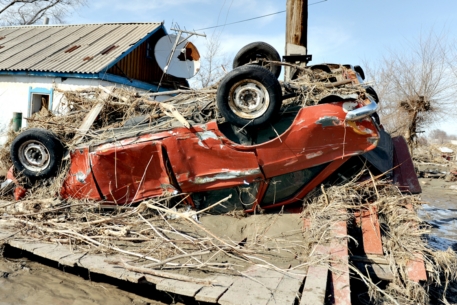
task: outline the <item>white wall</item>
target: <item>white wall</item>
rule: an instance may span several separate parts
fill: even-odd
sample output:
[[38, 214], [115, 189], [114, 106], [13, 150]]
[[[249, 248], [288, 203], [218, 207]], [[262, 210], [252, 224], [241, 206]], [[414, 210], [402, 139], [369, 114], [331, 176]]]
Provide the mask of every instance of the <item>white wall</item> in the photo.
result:
[[[42, 88], [47, 90], [54, 89], [53, 93], [52, 110], [55, 111], [59, 109], [59, 105], [63, 100], [64, 94], [55, 89], [59, 89], [68, 91], [91, 86], [97, 87], [100, 85], [106, 87], [110, 86], [127, 87], [114, 83], [93, 79], [84, 79], [68, 78], [62, 81], [62, 78], [25, 76], [10, 76], [0, 75], [0, 146], [7, 139], [4, 135], [11, 120], [14, 112], [22, 112], [23, 117], [22, 126], [26, 126], [26, 122], [25, 118], [28, 117], [29, 103], [29, 97], [30, 87], [35, 88]], [[159, 102], [171, 97], [171, 95], [166, 95], [155, 99]], [[145, 93], [147, 91], [136, 88], [132, 88], [138, 92]]]

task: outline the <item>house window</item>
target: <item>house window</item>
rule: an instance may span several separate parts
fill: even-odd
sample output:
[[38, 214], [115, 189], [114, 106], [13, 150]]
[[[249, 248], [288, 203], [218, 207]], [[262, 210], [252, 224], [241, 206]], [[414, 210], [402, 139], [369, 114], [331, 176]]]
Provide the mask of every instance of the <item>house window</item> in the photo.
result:
[[152, 43], [151, 42], [147, 42], [146, 47], [146, 57], [149, 58], [153, 58], [154, 56], [154, 47]]
[[30, 116], [44, 108], [49, 109], [49, 103], [50, 97], [49, 95], [39, 94], [32, 94], [31, 101], [30, 113], [29, 114]]
[[29, 87], [29, 92], [28, 115], [29, 117], [45, 108], [52, 111], [53, 97], [53, 89], [39, 88], [35, 88]]

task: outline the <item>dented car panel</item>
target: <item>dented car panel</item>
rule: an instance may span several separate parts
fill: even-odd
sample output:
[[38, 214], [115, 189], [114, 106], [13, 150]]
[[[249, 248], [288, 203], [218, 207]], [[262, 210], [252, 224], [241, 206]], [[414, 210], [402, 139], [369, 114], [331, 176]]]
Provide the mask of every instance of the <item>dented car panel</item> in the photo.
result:
[[179, 138], [173, 137], [164, 139], [163, 143], [166, 148], [172, 169], [179, 187], [182, 192], [190, 192], [217, 189], [239, 185], [245, 183], [250, 183], [258, 179], [264, 179], [254, 152], [240, 151], [224, 144], [216, 135], [216, 133], [207, 131], [207, 135], [212, 134], [213, 137], [203, 138], [197, 133], [184, 138]]
[[119, 204], [134, 202], [155, 196], [162, 195], [165, 190], [168, 190], [171, 183], [167, 173], [162, 152], [162, 146], [160, 142], [152, 141], [120, 146], [116, 145], [109, 149], [96, 148], [94, 152], [90, 153], [90, 158], [94, 176], [97, 182], [102, 197], [108, 202]]
[[92, 173], [92, 168], [90, 162], [89, 148], [83, 148], [81, 149], [76, 149], [70, 153], [70, 157], [71, 161], [69, 169], [61, 191], [61, 195], [64, 199], [73, 198], [96, 200], [97, 201], [102, 200]]
[[259, 162], [267, 178], [284, 174], [288, 172], [299, 170], [354, 155], [358, 155], [376, 148], [376, 143], [372, 138], [378, 138], [379, 134], [371, 119], [353, 122], [346, 122], [344, 118], [346, 114], [342, 107], [343, 102], [308, 107], [301, 109], [291, 127], [276, 139], [258, 146], [256, 150]]

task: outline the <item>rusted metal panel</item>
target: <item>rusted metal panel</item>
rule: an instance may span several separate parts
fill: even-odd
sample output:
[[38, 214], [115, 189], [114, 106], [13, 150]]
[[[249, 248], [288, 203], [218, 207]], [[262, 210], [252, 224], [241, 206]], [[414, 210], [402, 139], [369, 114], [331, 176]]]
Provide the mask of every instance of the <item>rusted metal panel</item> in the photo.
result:
[[264, 178], [258, 164], [254, 152], [240, 151], [223, 144], [222, 140], [218, 136], [214, 131], [209, 130], [201, 132], [184, 134], [185, 135], [171, 137], [163, 140], [164, 145], [169, 153], [167, 153], [180, 189], [184, 192], [188, 192], [207, 191], [250, 183], [256, 180], [263, 180]]
[[329, 162], [346, 157], [360, 154], [375, 148], [380, 135], [370, 119], [348, 123], [344, 121], [345, 113], [342, 106], [342, 102], [328, 104], [318, 105], [301, 109], [291, 127], [279, 137], [259, 146], [256, 150], [259, 162], [267, 178]]
[[393, 181], [399, 188], [403, 192], [409, 192], [413, 194], [418, 194], [422, 192], [421, 187], [416, 174], [413, 162], [412, 161], [406, 141], [402, 136], [392, 138], [394, 146], [394, 160]]
[[96, 148], [94, 152], [90, 153], [90, 157], [94, 175], [102, 195], [106, 201], [121, 204], [134, 202], [151, 197], [161, 195], [166, 191], [173, 190], [164, 162], [162, 150], [162, 146], [160, 142], [144, 142], [124, 146], [113, 144], [110, 149], [104, 149]]
[[[89, 73], [98, 73], [135, 44], [150, 33], [156, 31], [162, 23], [132, 23], [130, 24], [101, 24], [67, 25], [31, 26], [9, 27], [0, 28], [0, 36], [5, 37], [2, 41], [3, 48], [0, 53], [3, 60], [0, 60], [0, 70], [16, 71], [21, 70], [35, 71]], [[117, 44], [119, 47], [111, 49], [107, 54], [100, 54], [104, 49]], [[81, 46], [70, 52], [64, 52], [75, 45]], [[92, 61], [82, 61], [87, 57], [92, 57]]]
[[69, 170], [61, 190], [61, 195], [64, 199], [69, 198], [101, 200], [91, 169], [89, 155], [89, 151], [88, 147], [83, 149], [78, 149], [70, 153], [71, 162]]

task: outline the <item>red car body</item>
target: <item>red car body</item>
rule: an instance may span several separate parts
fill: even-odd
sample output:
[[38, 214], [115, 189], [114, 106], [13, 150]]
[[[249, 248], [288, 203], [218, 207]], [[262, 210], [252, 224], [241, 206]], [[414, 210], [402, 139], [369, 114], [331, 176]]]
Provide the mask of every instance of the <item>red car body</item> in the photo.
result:
[[[370, 116], [356, 121], [345, 121], [347, 113], [343, 108], [344, 101], [301, 108], [286, 131], [270, 140], [254, 145], [242, 145], [234, 142], [224, 135], [215, 121], [189, 128], [180, 127], [157, 133], [145, 133], [103, 144], [75, 149], [70, 154], [71, 164], [61, 192], [63, 198], [89, 199], [115, 204], [128, 204], [172, 192], [199, 194], [224, 189], [257, 185], [250, 195], [255, 198], [247, 208], [248, 212], [254, 210], [259, 203], [263, 208], [272, 208], [298, 201], [322, 182], [353, 156], [361, 155], [375, 148], [380, 138], [379, 128]], [[287, 194], [274, 200], [265, 200], [265, 196], [273, 180], [292, 173], [292, 179], [302, 179], [306, 169], [315, 169], [311, 176], [304, 179], [301, 187], [296, 187]], [[194, 204], [192, 195], [188, 200], [190, 204]], [[297, 177], [293, 178], [293, 173], [300, 173]]]

